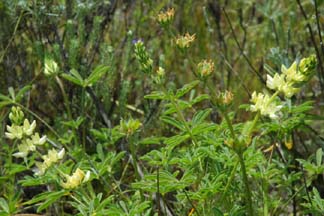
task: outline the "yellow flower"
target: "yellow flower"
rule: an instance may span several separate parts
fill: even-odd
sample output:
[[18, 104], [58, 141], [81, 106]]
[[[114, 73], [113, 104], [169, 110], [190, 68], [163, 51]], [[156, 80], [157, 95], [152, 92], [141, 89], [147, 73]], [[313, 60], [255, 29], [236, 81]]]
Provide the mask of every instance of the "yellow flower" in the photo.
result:
[[182, 49], [189, 48], [190, 44], [195, 40], [195, 34], [191, 35], [188, 33], [187, 33], [183, 36], [178, 36], [178, 38], [176, 38], [176, 43], [178, 47]]
[[66, 182], [61, 183], [61, 186], [66, 189], [72, 189], [77, 187], [83, 183], [89, 180], [90, 176], [90, 171], [89, 171], [85, 174], [81, 169], [77, 168], [75, 172], [71, 175], [73, 176], [66, 176]]
[[296, 61], [288, 68], [287, 68], [283, 65], [282, 64], [281, 71], [285, 76], [287, 82], [301, 82], [305, 80], [305, 76], [301, 73], [298, 72], [297, 67], [297, 63]]
[[18, 145], [18, 152], [14, 153], [13, 156], [16, 157], [27, 157], [27, 156], [30, 150], [31, 151], [35, 151], [36, 149], [36, 148], [31, 139], [26, 139], [22, 140], [22, 143]]
[[11, 126], [7, 125], [7, 131], [9, 132], [5, 132], [5, 136], [10, 139], [22, 139], [24, 132], [22, 127], [17, 125], [13, 125]]
[[44, 163], [36, 161], [35, 163], [37, 168], [37, 169], [34, 170], [35, 174], [39, 176], [42, 175], [44, 175], [48, 167]]
[[42, 157], [43, 161], [44, 159], [43, 163], [39, 162], [36, 162], [37, 170], [36, 168], [36, 172], [35, 170], [36, 175], [43, 175], [48, 168], [53, 164], [57, 162], [63, 158], [65, 153], [65, 149], [64, 148], [59, 151], [61, 152], [57, 152], [55, 149], [49, 150], [47, 155], [43, 156]]
[[33, 132], [36, 127], [36, 123], [35, 119], [32, 123], [33, 124], [30, 124], [28, 119], [25, 119], [23, 124], [23, 128], [24, 134], [27, 134], [25, 135], [30, 136]]
[[45, 135], [40, 138], [39, 134], [37, 133], [35, 133], [35, 134], [31, 136], [32, 140], [34, 145], [43, 145], [46, 141], [46, 135]]
[[276, 113], [283, 107], [280, 105], [276, 105], [276, 103], [270, 100], [270, 97], [261, 93], [259, 93], [253, 92], [251, 100], [251, 101], [255, 104], [250, 106], [251, 111], [254, 112], [260, 111], [260, 114], [263, 115], [268, 116], [273, 119], [279, 118], [278, 117], [278, 115]]
[[159, 77], [164, 77], [165, 73], [165, 71], [163, 67], [159, 67], [157, 71], [156, 72]]
[[58, 160], [62, 159], [65, 153], [65, 149], [64, 148], [59, 152], [58, 152], [54, 149], [49, 150], [47, 155], [43, 156], [42, 155], [42, 159], [45, 161], [43, 163], [48, 167], [50, 167], [54, 162], [55, 164]]
[[285, 79], [285, 74], [278, 75], [280, 74], [277, 73], [273, 76], [275, 77], [271, 77], [270, 75], [267, 75], [267, 86], [271, 89], [277, 90], [284, 93], [286, 97], [290, 98], [291, 97], [300, 90], [297, 88], [293, 87], [294, 82], [287, 82]]

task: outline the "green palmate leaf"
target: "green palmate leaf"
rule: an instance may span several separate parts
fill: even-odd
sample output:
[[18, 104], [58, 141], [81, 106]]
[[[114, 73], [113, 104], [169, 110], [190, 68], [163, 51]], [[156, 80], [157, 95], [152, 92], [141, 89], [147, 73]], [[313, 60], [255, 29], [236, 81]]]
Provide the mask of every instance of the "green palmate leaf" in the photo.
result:
[[27, 85], [25, 86], [21, 89], [19, 91], [16, 96], [15, 101], [18, 102], [20, 101], [26, 92], [30, 90], [32, 86], [31, 85]]
[[10, 167], [10, 169], [8, 169], [8, 173], [9, 175], [13, 175], [20, 172], [27, 170], [26, 166], [18, 164], [12, 164]]
[[160, 144], [164, 139], [163, 137], [147, 137], [149, 138], [145, 138], [139, 141], [139, 144], [146, 145], [156, 144]]
[[71, 68], [70, 73], [82, 83], [84, 82], [82, 81], [84, 81], [82, 77], [77, 70], [73, 69], [72, 70]]
[[181, 130], [182, 131], [186, 130], [185, 129], [185, 128], [182, 122], [181, 122], [177, 120], [172, 117], [168, 116], [162, 116], [160, 119], [165, 122]]
[[36, 177], [38, 178], [34, 178], [30, 176], [26, 176], [25, 179], [19, 181], [19, 185], [20, 184], [23, 186], [33, 186], [45, 184], [45, 183], [50, 181], [52, 179], [49, 176], [45, 175], [41, 176]]
[[289, 111], [292, 113], [301, 113], [306, 112], [313, 109], [313, 107], [314, 101], [308, 101], [300, 105], [292, 107], [293, 108]]
[[210, 113], [211, 113], [212, 109], [204, 109], [206, 110], [201, 110], [196, 113], [195, 114], [192, 119], [192, 123], [193, 125], [196, 124], [202, 123], [207, 117]]
[[63, 196], [67, 194], [67, 192], [63, 190], [62, 191], [54, 192], [50, 192], [52, 193], [48, 194], [47, 198], [44, 203], [41, 204], [37, 209], [37, 211], [38, 213], [45, 209], [52, 204], [57, 200]]
[[11, 103], [12, 99], [11, 98], [7, 96], [0, 93], [0, 100], [5, 101], [10, 101]]
[[83, 86], [83, 81], [80, 81], [80, 80], [76, 78], [71, 75], [67, 74], [61, 74], [62, 77], [67, 80], [79, 86]]
[[196, 80], [188, 84], [185, 84], [182, 88], [177, 90], [175, 97], [178, 98], [179, 98], [186, 94], [187, 93], [201, 82], [198, 80]]
[[67, 194], [68, 192], [64, 190], [60, 190], [62, 191], [52, 192], [45, 192], [37, 195], [32, 199], [24, 203], [24, 204], [29, 205], [41, 202], [41, 201], [45, 201], [37, 208], [37, 212], [39, 212], [46, 208], [53, 203], [58, 199], [63, 196]]
[[151, 202], [149, 201], [146, 201], [136, 204], [136, 207], [132, 208], [130, 212], [130, 214], [131, 216], [140, 215], [143, 211], [151, 206]]
[[[188, 109], [186, 108], [191, 108], [192, 106], [192, 104], [186, 101], [182, 100], [177, 100], [178, 109], [181, 110]], [[173, 113], [177, 112], [177, 108], [171, 103], [169, 103], [165, 105], [168, 109], [163, 112], [164, 115], [169, 115]]]
[[104, 209], [107, 205], [113, 201], [114, 197], [115, 196], [110, 196], [108, 197], [101, 202], [96, 209], [98, 211], [100, 211]]
[[0, 104], [0, 110], [3, 106], [4, 107], [13, 103], [12, 101], [1, 101]]
[[190, 135], [189, 134], [186, 134], [182, 135], [177, 135], [170, 137], [164, 140], [166, 141], [164, 141], [168, 146], [169, 150], [171, 150], [176, 146], [180, 144], [190, 138]]
[[[184, 176], [181, 180], [179, 180], [175, 177], [178, 175], [178, 171], [172, 174], [171, 173], [167, 171], [161, 170], [159, 173], [159, 179], [160, 185], [159, 190], [161, 194], [165, 194], [169, 192], [178, 190], [184, 188], [192, 183], [192, 179], [196, 178], [193, 176], [188, 178], [188, 175]], [[146, 175], [144, 180], [131, 184], [135, 188], [140, 188], [145, 191], [151, 192], [155, 192], [157, 191], [156, 182], [157, 174], [155, 173], [150, 175]]]
[[208, 123], [203, 123], [201, 124], [195, 125], [192, 129], [192, 134], [195, 135], [196, 135], [217, 129], [217, 125]]
[[144, 160], [148, 162], [148, 164], [153, 165], [151, 166], [158, 165], [162, 165], [165, 160], [166, 159], [164, 154], [161, 152], [157, 150], [153, 150], [149, 152], [140, 158], [142, 159], [140, 160]]
[[70, 127], [76, 129], [78, 129], [81, 124], [81, 123], [86, 119], [82, 117], [78, 117], [76, 120], [66, 121], [62, 121], [62, 124]]
[[85, 86], [90, 86], [92, 85], [96, 82], [107, 72], [109, 68], [108, 66], [100, 65], [97, 67], [96, 67], [85, 81]]
[[190, 101], [191, 106], [204, 100], [207, 100], [211, 97], [207, 94], [203, 94], [198, 96], [197, 97]]
[[160, 91], [154, 91], [150, 94], [143, 97], [146, 99], [158, 99], [162, 100], [167, 98], [164, 92]]

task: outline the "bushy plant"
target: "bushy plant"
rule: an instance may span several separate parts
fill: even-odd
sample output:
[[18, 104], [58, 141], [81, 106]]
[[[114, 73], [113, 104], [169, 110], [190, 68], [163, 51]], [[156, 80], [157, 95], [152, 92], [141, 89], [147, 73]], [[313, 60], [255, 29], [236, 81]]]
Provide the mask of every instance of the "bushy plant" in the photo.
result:
[[[316, 43], [322, 40], [320, 22], [321, 2], [310, 3], [297, 1], [292, 3], [269, 1], [262, 3], [252, 1], [240, 2], [215, 1], [170, 3], [145, 1], [5, 1], [0, 4], [1, 23], [16, 23], [1, 33], [0, 73], [6, 75], [0, 94], [0, 115], [3, 123], [2, 130], [0, 168], [0, 215], [17, 215], [25, 213], [57, 215], [246, 215], [322, 215], [324, 210], [323, 167], [322, 104], [324, 69], [323, 48]], [[298, 13], [297, 8], [306, 20], [298, 23]], [[316, 14], [311, 18], [306, 12], [314, 8]], [[299, 35], [292, 35], [290, 31], [298, 29]], [[310, 42], [303, 44], [300, 40], [307, 40], [310, 33]], [[287, 20], [281, 18], [289, 13]]]

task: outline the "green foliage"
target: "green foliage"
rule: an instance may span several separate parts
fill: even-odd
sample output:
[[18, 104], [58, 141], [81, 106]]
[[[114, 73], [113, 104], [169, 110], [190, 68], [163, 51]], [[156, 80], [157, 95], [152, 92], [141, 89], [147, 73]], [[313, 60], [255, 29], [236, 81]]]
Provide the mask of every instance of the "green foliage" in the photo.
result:
[[190, 216], [215, 215], [322, 215], [324, 211], [323, 119], [324, 66], [321, 23], [323, 11], [323, 1], [200, 1], [58, 1], [23, 1], [4, 0], [0, 4], [0, 81], [0, 174], [0, 215], [38, 214], [55, 215], [155, 215], [186, 215]]

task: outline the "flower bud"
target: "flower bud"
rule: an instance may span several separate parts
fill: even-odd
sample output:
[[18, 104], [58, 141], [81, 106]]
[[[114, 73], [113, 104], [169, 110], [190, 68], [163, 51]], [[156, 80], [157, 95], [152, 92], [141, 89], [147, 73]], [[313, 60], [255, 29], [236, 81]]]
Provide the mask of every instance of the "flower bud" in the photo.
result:
[[222, 93], [222, 102], [224, 105], [228, 105], [232, 103], [231, 102], [233, 101], [233, 96], [234, 96], [232, 92], [230, 91], [224, 91], [226, 92]]
[[191, 35], [188, 33], [187, 33], [183, 36], [179, 36], [176, 38], [176, 42], [177, 46], [181, 49], [185, 49], [190, 47], [190, 45], [195, 39], [195, 34]]
[[300, 63], [299, 64], [299, 70], [301, 73], [302, 74], [308, 78], [309, 78], [309, 74], [310, 76], [314, 71], [316, 69], [317, 63], [317, 59], [315, 55], [311, 55], [310, 57], [301, 59]]
[[135, 56], [136, 58], [139, 62], [141, 68], [143, 72], [148, 74], [151, 73], [153, 66], [153, 61], [149, 56], [148, 52], [147, 52], [143, 43], [141, 40], [137, 40], [139, 41], [135, 42]]
[[159, 67], [155, 74], [152, 76], [153, 81], [158, 84], [162, 84], [164, 80], [165, 75], [165, 71], [164, 68], [160, 67]]
[[131, 118], [127, 121], [123, 120], [120, 121], [120, 132], [126, 135], [127, 137], [135, 133], [139, 128], [142, 124], [141, 123], [138, 119], [135, 120]]
[[200, 62], [197, 67], [197, 74], [199, 77], [200, 78], [205, 78], [211, 74], [214, 70], [214, 63], [210, 60], [204, 60]]
[[19, 125], [22, 123], [24, 117], [24, 113], [22, 111], [20, 107], [13, 106], [11, 109], [11, 113], [10, 111], [9, 117], [10, 121], [14, 124]]
[[44, 67], [44, 74], [47, 76], [52, 76], [56, 75], [59, 71], [59, 69], [58, 65], [53, 59], [49, 58], [45, 58]]
[[164, 12], [160, 12], [157, 16], [157, 20], [160, 25], [165, 26], [169, 25], [173, 19], [174, 18], [175, 10], [172, 8], [168, 9], [168, 10]]

